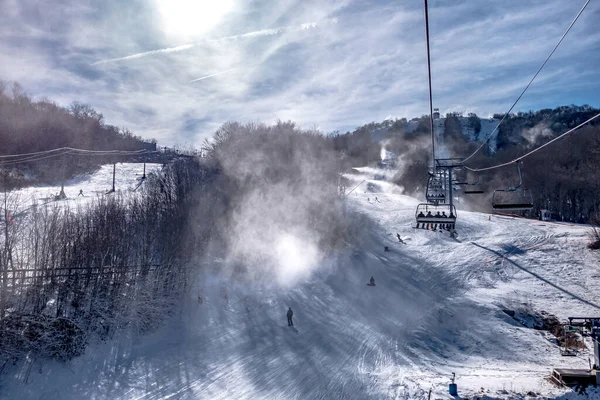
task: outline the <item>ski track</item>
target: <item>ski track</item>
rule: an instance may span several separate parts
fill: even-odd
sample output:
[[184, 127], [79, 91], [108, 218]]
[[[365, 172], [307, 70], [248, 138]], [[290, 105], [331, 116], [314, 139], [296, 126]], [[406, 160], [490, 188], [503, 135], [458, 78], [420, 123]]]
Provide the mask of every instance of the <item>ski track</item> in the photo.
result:
[[[213, 276], [200, 275], [198, 292], [205, 300], [202, 305], [191, 299], [180, 316], [159, 332], [142, 338], [122, 336], [110, 343], [94, 344], [85, 355], [73, 361], [71, 367], [46, 361], [41, 373], [33, 372], [26, 386], [11, 374], [0, 377], [0, 398], [38, 399], [42, 398], [146, 400], [187, 399], [389, 399], [427, 398], [430, 388], [435, 398], [448, 398], [447, 387], [452, 371], [457, 374], [460, 396], [487, 395], [500, 398], [523, 398], [528, 390], [554, 398], [565, 393], [545, 380], [553, 367], [586, 367], [586, 354], [576, 358], [562, 358], [557, 347], [536, 331], [521, 326], [501, 311], [501, 307], [523, 306], [556, 314], [562, 320], [571, 315], [597, 315], [595, 304], [600, 302], [598, 256], [586, 249], [586, 226], [540, 222], [478, 213], [459, 211], [458, 228], [460, 243], [444, 233], [413, 229], [416, 199], [394, 193], [387, 182], [371, 179], [368, 192], [362, 188], [346, 198], [348, 210], [368, 218], [358, 242], [362, 246], [345, 248], [335, 258], [324, 260], [322, 268], [290, 290], [244, 287]], [[289, 305], [294, 309], [295, 330], [286, 326], [285, 312]], [[353, 179], [368, 178], [371, 171], [363, 168]], [[376, 278], [376, 287], [365, 286], [371, 274]], [[227, 301], [222, 296], [222, 287], [227, 287]], [[398, 243], [397, 232], [407, 244]], [[379, 202], [366, 202], [377, 195]]]

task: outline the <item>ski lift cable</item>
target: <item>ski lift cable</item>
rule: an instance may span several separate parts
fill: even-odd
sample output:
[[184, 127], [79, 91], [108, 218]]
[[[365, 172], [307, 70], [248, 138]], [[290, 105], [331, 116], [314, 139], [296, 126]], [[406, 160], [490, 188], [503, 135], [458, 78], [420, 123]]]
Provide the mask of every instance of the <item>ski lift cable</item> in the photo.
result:
[[128, 151], [116, 153], [118, 152], [96, 153], [80, 153], [71, 151], [70, 154], [80, 156], [95, 156], [116, 155], [132, 155], [151, 154], [158, 153], [158, 151], [151, 151], [145, 150], [141, 152], [140, 151], [126, 152]]
[[435, 171], [435, 138], [434, 134], [433, 111], [432, 88], [431, 66], [430, 49], [429, 29], [428, 8], [428, 1], [424, 0], [424, 14], [425, 20], [426, 40], [427, 58], [428, 74], [429, 96], [430, 120], [430, 125], [432, 144], [432, 171]]
[[472, 168], [465, 166], [466, 169], [470, 171], [477, 172], [485, 171], [499, 168], [507, 166], [521, 161], [525, 158], [538, 151], [569, 134], [575, 131], [594, 120], [600, 117], [600, 112], [594, 116], [573, 128], [542, 145], [515, 159], [511, 161], [488, 167], [482, 168]]
[[148, 152], [150, 151], [146, 149], [136, 150], [92, 150], [80, 149], [67, 147], [65, 148], [74, 152], [92, 153], [105, 154], [119, 154], [123, 153], [132, 154], [136, 154]]
[[59, 148], [50, 150], [36, 152], [30, 153], [13, 154], [9, 155], [0, 155], [0, 158], [7, 158], [20, 157], [38, 155], [46, 154], [54, 152], [57, 152], [65, 149], [64, 146], [63, 148]]
[[61, 148], [29, 153], [25, 153], [5, 155], [0, 155], [0, 158], [7, 158], [22, 157], [39, 155], [43, 155], [55, 152], [63, 151], [67, 150], [75, 152], [98, 153], [141, 153], [149, 151], [146, 149], [132, 151], [124, 150], [90, 150], [82, 149], [67, 147], [61, 147]]
[[119, 153], [109, 152], [98, 154], [99, 153], [91, 154], [79, 154], [69, 150], [66, 147], [63, 152], [59, 153], [54, 153], [46, 155], [38, 156], [31, 156], [31, 157], [14, 160], [0, 161], [0, 166], [14, 165], [22, 163], [30, 162], [34, 162], [59, 156], [68, 154], [82, 156], [91, 156], [114, 155], [129, 155], [148, 154], [151, 152], [145, 152], [141, 153], [136, 151], [137, 152], [123, 152]]
[[587, 0], [576, 16], [562, 36], [551, 52], [526, 86], [514, 102], [506, 113], [505, 113], [500, 121], [493, 130], [487, 137], [485, 141], [470, 155], [463, 160], [463, 162], [466, 162], [476, 155], [489, 141], [493, 136], [500, 126], [510, 113], [531, 85], [541, 71], [550, 59], [557, 49], [562, 42], [591, 0]]
[[13, 165], [26, 162], [34, 162], [40, 160], [51, 158], [63, 155], [68, 153], [68, 151], [64, 151], [59, 153], [55, 152], [45, 155], [40, 155], [32, 156], [15, 160], [12, 160], [0, 161], [0, 166]]
[[[68, 154], [80, 156], [92, 156], [115, 155], [136, 155], [154, 153], [151, 151], [146, 150], [134, 151], [122, 151], [118, 150], [102, 151], [92, 151], [65, 147], [58, 149], [54, 149], [51, 154], [50, 151], [46, 152], [40, 152], [40, 155], [32, 156], [24, 158], [13, 160], [0, 161], [0, 166], [14, 165], [16, 164], [28, 162], [34, 162], [59, 156]], [[58, 150], [62, 150], [62, 152], [57, 152]], [[83, 153], [78, 153], [79, 151], [83, 151]]]

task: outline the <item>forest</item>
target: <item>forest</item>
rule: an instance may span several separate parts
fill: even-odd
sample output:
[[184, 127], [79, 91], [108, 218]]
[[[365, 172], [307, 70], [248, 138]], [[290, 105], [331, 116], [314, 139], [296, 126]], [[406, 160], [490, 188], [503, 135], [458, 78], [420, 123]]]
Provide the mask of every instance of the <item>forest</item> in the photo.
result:
[[[0, 80], [0, 140], [1, 146], [0, 155], [26, 154], [66, 147], [90, 150], [116, 150], [131, 151], [140, 150], [157, 151], [156, 140], [145, 140], [129, 131], [106, 123], [103, 116], [88, 105], [74, 102], [65, 108], [48, 99], [33, 100], [18, 83], [10, 83]], [[3, 186], [16, 187], [29, 184], [52, 183], [95, 170], [99, 165], [113, 161], [105, 157], [71, 157], [61, 156], [60, 168], [56, 167], [54, 160], [31, 163], [18, 163], [11, 159], [3, 159], [0, 163], [0, 174]]]
[[[549, 209], [557, 220], [576, 222], [588, 222], [600, 209], [600, 183], [596, 168], [600, 161], [600, 122], [596, 120], [578, 131], [526, 159], [523, 165], [523, 187], [529, 189], [533, 195], [534, 209], [526, 213], [531, 217], [538, 217], [540, 209]], [[336, 150], [342, 153], [347, 165], [363, 165], [380, 161], [380, 149], [381, 145], [398, 156], [399, 169], [394, 181], [405, 189], [407, 194], [424, 197], [428, 166], [431, 165], [431, 141], [428, 116], [423, 116], [413, 121], [413, 129], [409, 129], [409, 122], [405, 119], [387, 120], [380, 123], [371, 123], [344, 134], [337, 132], [331, 135]], [[485, 146], [467, 165], [473, 168], [485, 167], [513, 160], [583, 122], [598, 113], [598, 109], [586, 105], [582, 106], [563, 106], [552, 109], [509, 114], [498, 130], [495, 146]], [[518, 171], [516, 166], [484, 172], [478, 175], [465, 171], [458, 177], [460, 181], [479, 182], [487, 192], [479, 197], [462, 196], [462, 200], [466, 206], [478, 211], [491, 212], [491, 194], [496, 189], [506, 189], [519, 183]], [[469, 127], [480, 140], [481, 119], [472, 113], [460, 120], [462, 113], [448, 113], [444, 121], [444, 147], [451, 157], [465, 157], [473, 152], [481, 143], [465, 135], [465, 127]], [[498, 122], [505, 114], [495, 114], [495, 118]]]
[[59, 106], [53, 101], [46, 99], [34, 101], [19, 84], [0, 81], [0, 143], [2, 143], [2, 154], [9, 154], [30, 153], [64, 147], [70, 147], [94, 150], [138, 150], [143, 149], [156, 150], [156, 142], [145, 140], [126, 129], [121, 129], [115, 126], [105, 123], [103, 115], [87, 105], [76, 102], [71, 103], [67, 108]]

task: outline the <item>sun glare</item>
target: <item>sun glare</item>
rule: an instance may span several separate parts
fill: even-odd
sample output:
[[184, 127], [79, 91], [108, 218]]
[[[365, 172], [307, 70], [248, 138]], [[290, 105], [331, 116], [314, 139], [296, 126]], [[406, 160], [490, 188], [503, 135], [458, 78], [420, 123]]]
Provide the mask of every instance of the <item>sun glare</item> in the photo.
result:
[[166, 34], [175, 36], [186, 37], [193, 37], [204, 33], [208, 31], [218, 24], [220, 20], [232, 7], [232, 0], [157, 0], [157, 4], [162, 20], [163, 25], [162, 27]]

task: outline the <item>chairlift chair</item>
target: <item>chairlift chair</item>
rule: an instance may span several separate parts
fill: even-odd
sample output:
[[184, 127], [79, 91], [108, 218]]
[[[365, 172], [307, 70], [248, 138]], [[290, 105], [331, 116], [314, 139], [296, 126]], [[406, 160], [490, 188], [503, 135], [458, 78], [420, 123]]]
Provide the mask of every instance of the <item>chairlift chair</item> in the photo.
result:
[[522, 177], [521, 164], [520, 160], [517, 164], [520, 180], [518, 185], [505, 190], [501, 189], [498, 189], [493, 192], [492, 201], [492, 206], [494, 210], [511, 211], [518, 211], [529, 210], [533, 208], [533, 197], [530, 190], [522, 188]]
[[533, 209], [533, 197], [531, 191], [527, 189], [520, 189], [512, 190], [495, 190], [492, 199], [492, 206], [494, 210], [521, 211]]
[[[448, 225], [453, 229], [457, 216], [455, 205], [445, 204], [440, 204], [422, 203], [417, 206], [415, 217], [417, 224], [417, 228], [422, 225], [424, 227], [429, 224], [436, 225]], [[445, 216], [441, 215], [445, 214]]]
[[433, 203], [437, 204], [446, 202], [446, 190], [444, 178], [445, 178], [442, 173], [437, 172], [429, 175], [426, 191], [426, 199], [429, 203]]
[[481, 194], [485, 193], [482, 186], [478, 183], [480, 178], [478, 174], [476, 182], [470, 183], [465, 183], [463, 190], [464, 195], [465, 194]]

